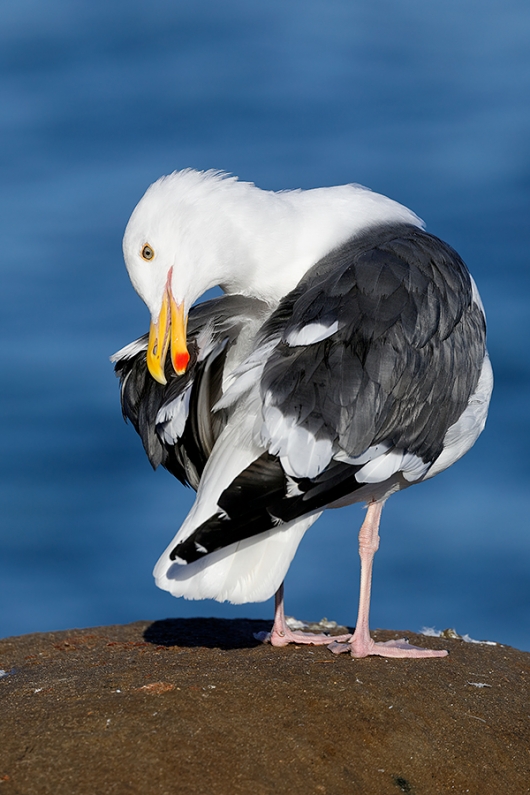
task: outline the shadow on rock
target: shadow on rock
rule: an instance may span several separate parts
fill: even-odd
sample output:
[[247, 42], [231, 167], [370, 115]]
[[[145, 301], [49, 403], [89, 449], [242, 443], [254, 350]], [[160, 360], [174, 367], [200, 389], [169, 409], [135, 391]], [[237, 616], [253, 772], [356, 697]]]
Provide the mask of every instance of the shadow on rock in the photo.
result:
[[259, 646], [260, 642], [255, 639], [254, 634], [263, 631], [270, 632], [272, 622], [263, 620], [207, 618], [175, 618], [155, 621], [142, 633], [145, 641], [160, 646], [201, 647], [226, 649], [248, 648]]

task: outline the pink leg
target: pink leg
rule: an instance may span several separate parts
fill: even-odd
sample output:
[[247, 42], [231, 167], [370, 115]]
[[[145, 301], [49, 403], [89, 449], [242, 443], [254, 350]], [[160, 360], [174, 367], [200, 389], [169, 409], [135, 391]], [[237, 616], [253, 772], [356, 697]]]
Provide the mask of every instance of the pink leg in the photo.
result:
[[403, 658], [438, 657], [446, 656], [448, 652], [444, 650], [434, 650], [421, 648], [410, 645], [405, 639], [376, 643], [370, 636], [369, 629], [369, 615], [373, 558], [379, 546], [379, 526], [383, 502], [371, 502], [367, 508], [367, 513], [359, 533], [359, 553], [361, 561], [361, 577], [359, 606], [357, 622], [354, 634], [347, 643], [333, 641], [329, 646], [330, 650], [336, 654], [349, 651], [354, 658], [360, 658], [372, 655]]
[[289, 628], [285, 620], [284, 605], [284, 585], [282, 583], [275, 595], [275, 614], [273, 627], [270, 633], [261, 632], [256, 634], [255, 637], [263, 642], [269, 642], [274, 646], [280, 647], [288, 645], [290, 643], [314, 645], [329, 645], [331, 641], [344, 642], [350, 639], [350, 634], [346, 635], [334, 637], [326, 634], [313, 634], [300, 631], [294, 631]]

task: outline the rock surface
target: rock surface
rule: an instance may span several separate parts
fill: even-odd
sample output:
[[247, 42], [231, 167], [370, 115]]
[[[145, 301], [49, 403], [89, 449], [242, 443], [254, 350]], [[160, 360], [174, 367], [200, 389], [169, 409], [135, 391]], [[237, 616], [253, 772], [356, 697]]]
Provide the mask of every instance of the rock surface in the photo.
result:
[[[264, 794], [375, 795], [466, 793], [478, 795], [530, 793], [530, 654], [501, 646], [478, 645], [452, 639], [424, 637], [405, 632], [414, 644], [450, 649], [449, 658], [429, 660], [352, 659], [332, 656], [326, 649], [305, 646], [276, 649], [253, 641], [253, 633], [270, 628], [268, 622], [212, 619], [170, 619], [163, 621], [22, 636], [0, 640], [0, 757], [0, 795], [127, 795]], [[379, 641], [400, 636], [404, 633], [374, 632]]]

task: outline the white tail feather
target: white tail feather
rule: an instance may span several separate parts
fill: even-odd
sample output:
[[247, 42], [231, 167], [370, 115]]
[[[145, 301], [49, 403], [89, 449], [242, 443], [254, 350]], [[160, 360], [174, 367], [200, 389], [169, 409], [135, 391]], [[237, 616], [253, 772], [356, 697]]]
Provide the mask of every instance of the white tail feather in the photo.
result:
[[300, 542], [306, 531], [321, 514], [317, 513], [292, 522], [208, 555], [190, 564], [180, 565], [171, 561], [168, 557], [173, 545], [169, 547], [159, 560], [154, 572], [156, 583], [161, 589], [169, 591], [173, 596], [191, 599], [214, 599], [218, 601], [228, 601], [234, 604], [265, 601], [275, 593], [283, 581]]
[[180, 529], [157, 563], [154, 572], [157, 585], [177, 597], [192, 599], [210, 598], [235, 603], [266, 600], [275, 592], [283, 580], [302, 537], [308, 528], [321, 514], [316, 514], [273, 528], [266, 532], [210, 554], [190, 564], [184, 564], [172, 561], [169, 556], [177, 544], [187, 538], [205, 521], [219, 512], [217, 503], [221, 494], [240, 473], [262, 454], [263, 450], [257, 443], [255, 430], [257, 410], [250, 399], [236, 411], [215, 445], [202, 476], [195, 503]]

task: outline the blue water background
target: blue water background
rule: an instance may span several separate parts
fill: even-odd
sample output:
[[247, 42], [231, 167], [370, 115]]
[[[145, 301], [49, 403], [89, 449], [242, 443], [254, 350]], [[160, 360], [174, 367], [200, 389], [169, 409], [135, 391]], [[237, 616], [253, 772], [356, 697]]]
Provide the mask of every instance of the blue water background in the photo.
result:
[[[487, 430], [466, 458], [433, 481], [393, 497], [384, 511], [381, 548], [376, 559], [371, 624], [395, 628], [448, 627], [530, 650], [529, 416], [530, 92], [530, 6], [526, 0], [476, 0], [427, 3], [423, 0], [318, 0], [216, 1], [46, 0], [11, 0], [0, 9], [1, 323], [0, 635], [177, 616], [272, 616], [272, 604], [234, 606], [174, 599], [155, 588], [150, 570], [189, 509], [193, 496], [163, 471], [152, 472], [134, 431], [121, 420], [117, 383], [107, 356], [147, 330], [149, 314], [130, 286], [121, 257], [121, 236], [130, 213], [150, 181], [181, 167], [221, 168], [270, 190], [361, 182], [414, 208], [431, 231], [450, 242], [466, 260], [479, 285], [489, 318], [489, 345], [497, 380]], [[356, 537], [363, 510], [356, 506], [326, 514], [306, 536], [287, 578], [287, 610], [300, 618], [355, 621], [358, 581]]]

